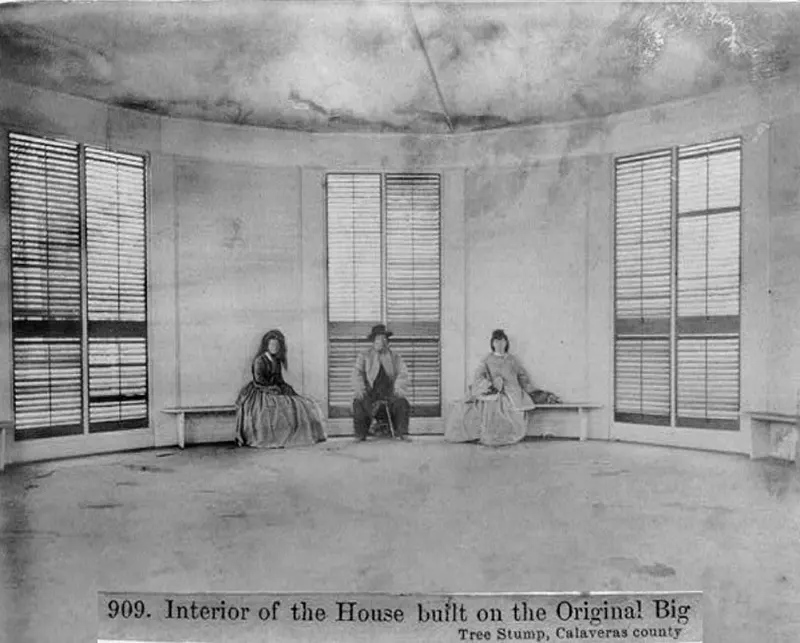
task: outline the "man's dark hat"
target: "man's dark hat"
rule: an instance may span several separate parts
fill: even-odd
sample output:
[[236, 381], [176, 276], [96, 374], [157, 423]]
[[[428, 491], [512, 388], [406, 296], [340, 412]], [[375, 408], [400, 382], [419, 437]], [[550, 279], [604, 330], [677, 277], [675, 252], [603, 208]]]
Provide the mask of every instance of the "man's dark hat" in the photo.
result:
[[388, 338], [392, 337], [393, 333], [387, 330], [385, 325], [380, 324], [373, 326], [373, 327], [368, 337], [370, 341], [374, 340], [376, 336], [380, 335], [384, 335]]

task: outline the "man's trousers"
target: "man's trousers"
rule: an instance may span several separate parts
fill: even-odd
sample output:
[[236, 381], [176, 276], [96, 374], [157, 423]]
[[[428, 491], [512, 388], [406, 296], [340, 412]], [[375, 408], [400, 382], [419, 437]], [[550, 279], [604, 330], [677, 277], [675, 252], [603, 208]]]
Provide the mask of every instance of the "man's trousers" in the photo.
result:
[[[360, 438], [366, 438], [373, 418], [372, 410], [375, 403], [383, 400], [368, 394], [353, 401], [353, 418], [355, 435]], [[410, 404], [406, 398], [392, 396], [384, 400], [387, 402], [394, 430], [396, 436], [408, 435], [410, 412]]]

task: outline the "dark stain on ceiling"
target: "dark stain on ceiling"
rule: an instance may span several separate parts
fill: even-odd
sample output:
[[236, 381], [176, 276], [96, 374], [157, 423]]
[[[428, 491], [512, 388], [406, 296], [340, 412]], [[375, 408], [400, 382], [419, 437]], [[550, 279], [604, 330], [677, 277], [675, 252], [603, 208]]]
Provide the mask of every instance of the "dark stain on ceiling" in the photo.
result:
[[800, 7], [795, 3], [535, 3], [265, 2], [261, 0], [101, 1], [89, 2], [28, 2], [0, 5], [0, 77], [153, 114], [255, 126], [318, 132], [373, 132], [440, 133], [474, 131], [602, 116], [701, 95], [726, 86], [761, 85], [782, 76], [797, 75], [800, 67]]

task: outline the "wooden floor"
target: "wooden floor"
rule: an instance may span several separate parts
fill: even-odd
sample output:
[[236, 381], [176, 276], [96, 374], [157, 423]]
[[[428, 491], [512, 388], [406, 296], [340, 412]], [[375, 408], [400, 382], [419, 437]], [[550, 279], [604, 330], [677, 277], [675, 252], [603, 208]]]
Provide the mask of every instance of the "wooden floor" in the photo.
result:
[[317, 447], [293, 451], [256, 451], [217, 445], [123, 454], [7, 468], [0, 478], [0, 640], [16, 643], [84, 642], [96, 635], [97, 590], [189, 592], [210, 591], [390, 591], [421, 592], [625, 590], [703, 590], [707, 643], [796, 643], [800, 637], [800, 480], [791, 463], [749, 460], [745, 457], [613, 443], [541, 440], [497, 450], [420, 438], [411, 443], [331, 441]]

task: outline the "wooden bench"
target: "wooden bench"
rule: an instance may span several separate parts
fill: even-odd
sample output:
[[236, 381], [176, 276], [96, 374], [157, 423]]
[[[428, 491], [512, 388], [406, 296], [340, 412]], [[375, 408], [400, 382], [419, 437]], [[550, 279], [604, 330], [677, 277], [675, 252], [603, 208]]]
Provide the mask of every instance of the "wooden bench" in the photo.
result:
[[565, 402], [556, 404], [536, 404], [534, 409], [527, 413], [535, 413], [539, 410], [574, 411], [578, 413], [579, 419], [579, 437], [582, 442], [588, 439], [588, 411], [602, 408], [602, 405], [590, 403], [578, 402]]
[[185, 446], [185, 423], [186, 415], [206, 415], [236, 413], [237, 408], [235, 405], [208, 405], [204, 406], [181, 406], [162, 409], [163, 413], [176, 415], [177, 425], [177, 435], [178, 445], [182, 450]]
[[[236, 405], [206, 405], [204, 406], [181, 406], [165, 408], [161, 412], [176, 415], [177, 435], [178, 445], [181, 449], [185, 448], [186, 415], [206, 415], [236, 413]], [[583, 402], [567, 402], [555, 404], [536, 404], [535, 408], [526, 413], [535, 413], [540, 410], [545, 411], [564, 411], [577, 412], [579, 419], [579, 437], [582, 442], [588, 439], [588, 415], [589, 411], [602, 408], [602, 405]]]
[[0, 421], [0, 472], [4, 471], [6, 462], [6, 444], [8, 431], [9, 432], [13, 431], [14, 423], [9, 421]]
[[766, 411], [750, 411], [743, 414], [750, 419], [751, 439], [751, 450], [750, 455], [751, 459], [758, 459], [768, 457], [773, 454], [771, 435], [771, 425], [776, 424], [793, 427], [797, 442], [795, 448], [795, 465], [800, 469], [800, 414], [789, 414]]

